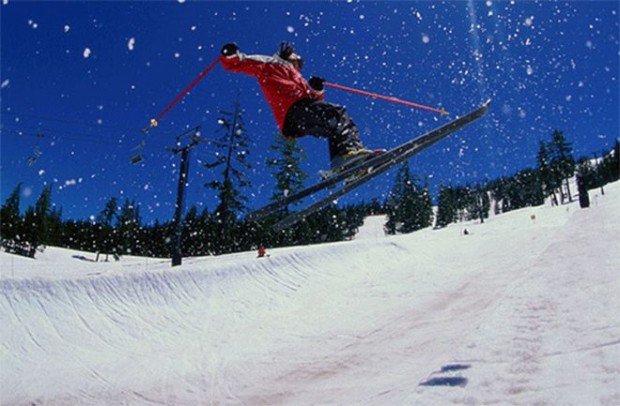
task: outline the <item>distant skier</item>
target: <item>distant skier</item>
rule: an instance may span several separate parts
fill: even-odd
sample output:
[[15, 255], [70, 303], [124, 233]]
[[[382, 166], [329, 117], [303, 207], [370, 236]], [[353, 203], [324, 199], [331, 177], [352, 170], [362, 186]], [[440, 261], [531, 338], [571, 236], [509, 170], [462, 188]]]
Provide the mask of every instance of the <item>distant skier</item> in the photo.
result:
[[359, 134], [359, 130], [344, 107], [323, 101], [325, 79], [314, 76], [307, 82], [300, 73], [303, 66], [303, 59], [297, 54], [290, 43], [282, 41], [279, 51], [272, 56], [260, 55], [248, 55], [240, 52], [236, 43], [230, 43], [223, 46], [220, 59], [223, 67], [228, 71], [244, 73], [256, 77], [267, 101], [272, 108], [278, 127], [285, 138], [296, 138], [307, 135], [328, 138], [331, 168], [336, 169], [353, 158], [357, 159], [374, 154], [362, 145]]

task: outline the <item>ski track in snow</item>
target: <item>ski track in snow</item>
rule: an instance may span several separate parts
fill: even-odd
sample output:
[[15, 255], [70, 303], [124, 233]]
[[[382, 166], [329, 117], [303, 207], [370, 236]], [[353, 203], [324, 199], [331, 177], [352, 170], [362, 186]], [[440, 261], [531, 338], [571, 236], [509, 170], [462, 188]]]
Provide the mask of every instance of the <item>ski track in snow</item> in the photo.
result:
[[[443, 230], [425, 230], [405, 236], [382, 237], [382, 231], [363, 230], [355, 241], [269, 250], [270, 257], [256, 260], [255, 253], [186, 259], [182, 267], [171, 269], [167, 260], [128, 257], [117, 263], [95, 263], [83, 260], [95, 255], [50, 247], [35, 261], [0, 253], [1, 404], [436, 404], [620, 404], [620, 325], [614, 313], [620, 308], [619, 249], [620, 183], [607, 186], [605, 197], [592, 190], [592, 207], [581, 211], [577, 205], [529, 208], [494, 217], [483, 224], [454, 224]], [[368, 223], [381, 227], [379, 216]], [[471, 235], [461, 235], [466, 226]]]

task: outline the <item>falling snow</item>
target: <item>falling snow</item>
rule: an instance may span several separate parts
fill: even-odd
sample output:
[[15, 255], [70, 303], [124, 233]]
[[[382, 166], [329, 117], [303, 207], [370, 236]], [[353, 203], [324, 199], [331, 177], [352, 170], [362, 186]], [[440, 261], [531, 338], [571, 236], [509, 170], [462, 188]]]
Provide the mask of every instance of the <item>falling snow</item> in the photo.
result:
[[527, 18], [526, 17], [524, 24], [525, 26], [530, 27], [533, 25], [534, 18], [535, 17], [531, 16]]
[[[71, 152], [94, 146], [92, 138], [120, 151], [106, 151], [106, 162], [120, 168], [127, 158], [122, 154], [139, 142], [139, 136], [109, 127], [135, 127], [137, 122], [157, 113], [215, 57], [224, 41], [237, 41], [244, 52], [272, 55], [280, 39], [292, 40], [305, 61], [303, 76], [322, 75], [329, 81], [434, 106], [441, 105], [457, 116], [490, 97], [497, 103], [479, 129], [483, 134], [499, 133], [505, 137], [463, 137], [468, 143], [465, 154], [439, 167], [429, 158], [414, 163], [421, 176], [433, 175], [434, 182], [460, 182], [484, 176], [495, 177], [521, 169], [521, 164], [534, 162], [530, 139], [520, 136], [526, 131], [542, 139], [551, 126], [563, 129], [583, 154], [590, 151], [592, 135], [582, 129], [587, 126], [613, 140], [617, 136], [608, 129], [615, 128], [618, 87], [618, 12], [600, 2], [491, 1], [473, 2], [389, 2], [369, 3], [352, 0], [308, 6], [303, 2], [213, 3], [200, 19], [189, 10], [197, 4], [180, 0], [174, 12], [184, 16], [175, 32], [165, 31], [171, 41], [149, 51], [144, 60], [134, 52], [124, 61], [117, 81], [110, 81], [108, 58], [120, 58], [136, 49], [136, 35], [142, 52], [153, 41], [138, 23], [134, 23], [128, 10], [125, 32], [113, 32], [110, 17], [94, 11], [82, 20], [66, 14], [24, 13], [12, 23], [30, 35], [17, 38], [33, 62], [57, 61], [58, 67], [75, 73], [73, 84], [59, 77], [45, 82], [46, 101], [57, 103], [60, 111], [75, 111], [76, 117], [85, 113], [78, 108], [83, 105], [88, 114], [80, 121], [91, 125], [85, 129], [76, 124], [54, 127], [56, 135], [66, 130], [67, 138], [58, 137], [54, 154], [46, 153], [44, 158], [62, 162]], [[257, 201], [268, 198], [270, 173], [264, 167], [264, 154], [271, 136], [277, 129], [258, 86], [242, 77], [217, 69], [170, 112], [172, 120], [162, 122], [161, 132], [203, 123], [205, 129], [217, 127], [215, 115], [240, 93], [243, 107], [248, 109], [246, 128], [256, 133], [253, 160]], [[325, 100], [347, 105], [369, 146], [386, 147], [400, 143], [411, 133], [422, 133], [444, 122], [443, 118], [330, 89]], [[15, 67], [9, 72], [10, 59], [3, 57], [3, 76], [0, 85], [3, 91], [3, 105], [15, 107], [18, 95], [34, 91]], [[283, 38], [255, 38], [247, 33], [247, 23], [259, 16], [270, 15]], [[307, 173], [314, 173], [326, 165], [326, 153], [307, 138], [299, 142], [311, 151]], [[26, 111], [15, 110], [16, 114], [2, 119], [27, 136], [26, 127], [46, 124], [15, 116]], [[61, 45], [45, 42], [48, 27], [50, 35], [62, 33]], [[164, 180], [149, 180], [148, 190], [165, 190]], [[30, 2], [15, 2], [1, 11], [7, 15]], [[163, 141], [152, 141], [150, 153], [164, 149]], [[91, 59], [84, 66], [75, 67], [75, 56]], [[381, 184], [369, 193], [373, 197], [382, 196]], [[30, 142], [20, 156], [30, 154], [35, 142]], [[56, 172], [47, 165], [41, 180]], [[192, 167], [194, 179], [208, 176]], [[159, 3], [148, 6], [157, 17]], [[161, 197], [162, 210], [155, 213], [160, 216], [168, 206]], [[43, 150], [50, 149], [51, 139], [39, 146]], [[118, 184], [130, 190], [125, 180], [114, 179]], [[133, 187], [141, 192], [145, 182]], [[36, 70], [29, 70], [30, 77], [37, 77]], [[456, 172], [457, 163], [466, 169]], [[217, 34], [209, 35], [211, 24]], [[101, 35], [102, 42], [90, 35]], [[210, 200], [208, 207], [218, 206]]]

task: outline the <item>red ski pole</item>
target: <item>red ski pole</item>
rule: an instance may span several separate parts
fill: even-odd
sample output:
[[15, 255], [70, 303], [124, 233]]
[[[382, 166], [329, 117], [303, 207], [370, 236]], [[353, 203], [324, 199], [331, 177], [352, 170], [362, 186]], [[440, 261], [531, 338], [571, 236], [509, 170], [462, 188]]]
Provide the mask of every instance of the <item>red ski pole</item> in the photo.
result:
[[382, 95], [337, 84], [328, 82], [323, 83], [325, 86], [348, 92], [386, 101], [404, 105], [406, 106], [438, 113], [442, 115], [448, 115], [449, 113], [443, 108], [439, 109], [400, 99], [395, 97]]
[[192, 80], [192, 82], [183, 89], [155, 118], [151, 119], [149, 127], [147, 127], [142, 131], [147, 132], [150, 128], [158, 126], [158, 121], [163, 117], [193, 89], [219, 62], [219, 58], [216, 58], [204, 69], [200, 72], [198, 76]]

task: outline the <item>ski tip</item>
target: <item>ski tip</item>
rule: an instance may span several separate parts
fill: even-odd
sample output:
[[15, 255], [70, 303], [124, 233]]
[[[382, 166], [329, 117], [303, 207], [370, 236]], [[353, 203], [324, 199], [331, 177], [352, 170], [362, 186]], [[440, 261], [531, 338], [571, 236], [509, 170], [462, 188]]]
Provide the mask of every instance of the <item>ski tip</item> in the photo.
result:
[[490, 104], [492, 100], [491, 98], [487, 99], [483, 104], [483, 105], [488, 107]]

